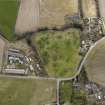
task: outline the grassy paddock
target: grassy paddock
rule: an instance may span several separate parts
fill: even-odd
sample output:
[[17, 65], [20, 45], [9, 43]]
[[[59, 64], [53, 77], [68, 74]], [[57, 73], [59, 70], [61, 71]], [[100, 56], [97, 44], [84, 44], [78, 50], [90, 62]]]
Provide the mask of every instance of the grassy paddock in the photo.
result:
[[54, 103], [56, 100], [56, 82], [51, 80], [42, 80], [26, 79], [20, 79], [4, 77], [0, 77], [0, 105], [39, 105], [46, 104], [55, 105]]
[[66, 77], [73, 76], [75, 74], [77, 66], [80, 60], [79, 52], [80, 40], [80, 31], [76, 29], [69, 29], [69, 30], [61, 32], [62, 31], [53, 32], [55, 31], [49, 31], [37, 33], [36, 35], [32, 37], [32, 41], [34, 45], [36, 45], [37, 48], [41, 57], [42, 57], [45, 67], [47, 71], [50, 76], [59, 77], [63, 77], [61, 76]]
[[65, 82], [61, 82], [60, 87], [60, 104], [63, 105], [65, 104], [63, 103], [69, 103], [70, 105], [72, 98], [72, 93], [73, 93], [72, 89], [73, 91], [72, 86], [72, 81], [69, 81]]
[[62, 83], [61, 81], [60, 88], [60, 105], [65, 105], [63, 104], [72, 105], [87, 105], [86, 96], [85, 92], [82, 88], [78, 89], [74, 87], [73, 88], [73, 84], [72, 81], [63, 81]]
[[18, 8], [18, 4], [17, 0], [0, 0], [0, 32], [3, 33], [4, 37], [11, 41], [12, 40], [15, 38], [14, 32], [14, 28], [16, 21], [17, 14]]

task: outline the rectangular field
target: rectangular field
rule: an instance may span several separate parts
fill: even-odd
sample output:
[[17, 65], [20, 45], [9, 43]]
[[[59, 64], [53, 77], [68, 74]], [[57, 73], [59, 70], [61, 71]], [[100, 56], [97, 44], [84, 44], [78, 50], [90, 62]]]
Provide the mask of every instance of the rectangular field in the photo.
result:
[[17, 34], [21, 34], [25, 33], [32, 32], [36, 31], [39, 27], [46, 27], [50, 28], [63, 25], [65, 24], [65, 17], [68, 16], [73, 16], [78, 14], [78, 0], [20, 0], [20, 6], [18, 15], [16, 24], [15, 31]]
[[44, 104], [52, 105], [56, 105], [54, 104], [56, 101], [56, 81], [48, 80], [43, 80], [27, 79], [20, 79], [5, 77], [0, 77], [0, 105], [46, 105]]
[[9, 40], [13, 40], [15, 36], [14, 33], [14, 29], [16, 21], [17, 14], [18, 8], [18, 4], [17, 0], [0, 0], [0, 32], [4, 34], [5, 35], [3, 36]]
[[22, 34], [26, 32], [31, 32], [36, 30], [39, 25], [39, 1], [41, 0], [20, 0], [20, 5], [18, 15], [16, 24], [15, 28], [15, 32], [18, 34]]
[[84, 17], [96, 17], [97, 15], [96, 4], [95, 0], [82, 0], [82, 4], [83, 12]]
[[51, 27], [63, 25], [65, 24], [65, 16], [73, 16], [77, 14], [78, 14], [78, 0], [41, 0], [40, 5], [40, 25], [42, 26], [46, 26]]

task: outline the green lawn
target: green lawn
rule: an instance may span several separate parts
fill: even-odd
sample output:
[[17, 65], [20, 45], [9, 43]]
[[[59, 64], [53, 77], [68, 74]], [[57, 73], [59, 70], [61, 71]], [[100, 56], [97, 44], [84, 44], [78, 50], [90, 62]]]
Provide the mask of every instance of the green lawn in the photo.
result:
[[12, 40], [15, 38], [14, 32], [14, 28], [16, 21], [17, 14], [18, 10], [18, 4], [17, 0], [0, 0], [0, 32], [3, 33], [4, 37], [11, 41]]
[[56, 100], [56, 81], [48, 80], [41, 80], [25, 79], [27, 80], [23, 79], [20, 79], [4, 77], [0, 77], [0, 105], [42, 105], [46, 104], [55, 105], [54, 103]]
[[65, 105], [63, 104], [67, 105], [65, 104], [70, 105], [87, 105], [86, 96], [84, 90], [80, 89], [82, 88], [78, 89], [74, 88], [73, 85], [72, 81], [66, 81], [64, 82], [65, 81], [61, 82], [60, 87], [60, 105]]
[[70, 29], [62, 32], [60, 31], [53, 32], [55, 31], [50, 31], [42, 32], [35, 34], [36, 35], [32, 37], [32, 41], [34, 45], [36, 45], [37, 48], [41, 57], [42, 57], [45, 67], [45, 68], [47, 71], [49, 75], [49, 76], [60, 77], [69, 77], [74, 75], [76, 71], [76, 69], [79, 63], [80, 59], [79, 53], [80, 41], [80, 31], [76, 29]]
[[65, 103], [71, 103], [72, 98], [71, 100], [72, 96], [72, 82], [70, 81], [66, 81], [68, 82], [61, 82], [60, 87], [60, 104], [63, 105]]

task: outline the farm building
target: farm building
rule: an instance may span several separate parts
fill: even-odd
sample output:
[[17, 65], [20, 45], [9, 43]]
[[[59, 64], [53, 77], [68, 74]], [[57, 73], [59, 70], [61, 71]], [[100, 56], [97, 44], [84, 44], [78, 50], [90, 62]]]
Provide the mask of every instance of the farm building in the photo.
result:
[[21, 75], [27, 75], [28, 71], [27, 73], [27, 70], [21, 69], [5, 69], [3, 72], [3, 73], [8, 74]]
[[105, 87], [105, 39], [102, 41], [95, 47], [94, 48], [88, 56], [86, 61], [85, 62], [84, 66], [86, 70], [89, 80], [98, 84], [100, 84], [100, 85]]

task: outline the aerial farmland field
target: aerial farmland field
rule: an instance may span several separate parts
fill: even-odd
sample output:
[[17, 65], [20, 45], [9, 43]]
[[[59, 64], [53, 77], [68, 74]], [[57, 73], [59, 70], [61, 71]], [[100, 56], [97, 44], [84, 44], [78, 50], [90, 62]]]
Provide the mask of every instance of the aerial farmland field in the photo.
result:
[[78, 14], [78, 0], [41, 0], [40, 5], [40, 25], [43, 26], [51, 27], [63, 25], [65, 24], [65, 17], [68, 16], [73, 16], [77, 14]]
[[20, 5], [18, 14], [15, 28], [15, 32], [19, 35], [20, 35], [26, 32], [32, 32], [36, 30], [37, 30], [37, 29], [39, 26], [39, 7], [40, 9], [39, 2], [41, 0], [20, 0]]
[[8, 39], [9, 40], [13, 40], [15, 37], [14, 33], [14, 29], [16, 21], [17, 14], [18, 8], [18, 4], [17, 0], [0, 0], [0, 32], [3, 33], [4, 37]]
[[56, 101], [56, 81], [50, 80], [43, 80], [27, 79], [20, 79], [5, 77], [0, 77], [0, 105], [46, 105], [44, 104], [56, 105], [54, 104]]
[[85, 63], [85, 68], [87, 73], [90, 80], [99, 84], [103, 86], [105, 86], [105, 40], [104, 40], [94, 48], [88, 57]]
[[97, 15], [96, 4], [95, 0], [82, 0], [82, 4], [83, 12], [84, 17], [96, 17]]
[[66, 22], [65, 20], [66, 16], [72, 16], [80, 14], [78, 12], [78, 0], [20, 0], [20, 5], [17, 19], [16, 23], [15, 32], [19, 35], [20, 35], [25, 33], [34, 32], [39, 28], [47, 27], [50, 28], [64, 25]]
[[76, 71], [76, 69], [80, 61], [79, 51], [80, 41], [80, 31], [76, 29], [68, 29], [68, 30], [61, 32], [63, 31], [50, 31], [40, 32], [34, 35], [32, 38], [33, 45], [35, 45], [36, 46], [38, 51], [40, 55], [43, 60], [45, 68], [47, 71], [49, 75], [49, 76], [60, 77], [69, 77], [74, 75]]

